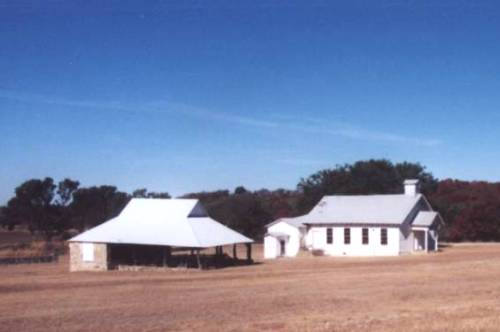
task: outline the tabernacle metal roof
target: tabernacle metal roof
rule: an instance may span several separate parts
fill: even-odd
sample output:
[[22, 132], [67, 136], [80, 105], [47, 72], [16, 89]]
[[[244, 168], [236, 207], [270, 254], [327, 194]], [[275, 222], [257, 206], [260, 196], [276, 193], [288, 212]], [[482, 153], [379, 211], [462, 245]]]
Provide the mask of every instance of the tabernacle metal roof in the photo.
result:
[[210, 218], [200, 202], [196, 199], [149, 199], [133, 198], [118, 216], [75, 237], [68, 241], [77, 242], [115, 243], [174, 246], [181, 247], [203, 248], [238, 243], [252, 243], [252, 240]]

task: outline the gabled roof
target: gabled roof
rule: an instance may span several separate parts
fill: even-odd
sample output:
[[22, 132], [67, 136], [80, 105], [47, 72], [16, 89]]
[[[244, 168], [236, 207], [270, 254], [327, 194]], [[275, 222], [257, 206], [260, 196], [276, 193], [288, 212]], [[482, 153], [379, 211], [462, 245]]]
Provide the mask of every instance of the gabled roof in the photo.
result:
[[290, 238], [290, 235], [288, 234], [277, 232], [269, 232], [271, 233], [266, 233], [265, 236], [270, 236], [279, 239], [286, 239]]
[[324, 196], [320, 202], [312, 209], [310, 213], [303, 217], [302, 222], [306, 224], [380, 224], [399, 225], [404, 222], [422, 198], [422, 194], [412, 195], [397, 194], [399, 195], [346, 195]]
[[76, 242], [122, 243], [131, 244], [158, 245], [184, 247], [203, 248], [236, 243], [252, 243], [252, 240], [210, 218], [200, 202], [196, 199], [145, 199], [133, 198], [118, 216], [71, 239], [69, 241]]
[[415, 219], [412, 224], [412, 226], [419, 227], [426, 227], [428, 228], [432, 226], [437, 220], [441, 226], [444, 222], [442, 218], [438, 212], [432, 211], [420, 211], [417, 215]]
[[281, 222], [284, 222], [296, 228], [305, 227], [305, 225], [303, 222], [305, 216], [297, 216], [299, 217], [280, 218], [266, 225], [266, 227], [270, 227]]

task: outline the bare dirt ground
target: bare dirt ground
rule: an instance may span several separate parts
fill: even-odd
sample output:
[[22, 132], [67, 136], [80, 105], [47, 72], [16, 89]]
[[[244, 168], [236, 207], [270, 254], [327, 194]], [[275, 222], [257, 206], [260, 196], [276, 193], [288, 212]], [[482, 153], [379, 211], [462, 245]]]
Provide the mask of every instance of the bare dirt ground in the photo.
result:
[[[67, 273], [67, 258], [55, 264], [24, 265], [0, 267], [0, 331], [82, 331], [166, 331], [170, 330], [239, 331], [243, 330], [342, 331], [364, 330], [379, 331], [500, 331], [500, 245], [480, 245], [457, 245], [445, 247], [441, 253], [388, 258], [341, 258], [304, 256], [294, 259], [281, 259], [254, 265], [204, 271], [193, 270], [144, 272], [129, 272], [117, 271], [90, 273], [85, 272]], [[261, 257], [260, 247], [254, 250], [255, 257]]]

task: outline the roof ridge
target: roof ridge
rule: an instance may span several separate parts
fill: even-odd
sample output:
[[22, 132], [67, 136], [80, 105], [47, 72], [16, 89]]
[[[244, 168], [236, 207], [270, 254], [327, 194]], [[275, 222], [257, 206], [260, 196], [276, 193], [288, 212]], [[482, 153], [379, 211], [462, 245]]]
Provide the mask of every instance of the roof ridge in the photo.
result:
[[162, 198], [144, 197], [132, 197], [131, 200], [139, 200], [158, 201], [187, 201], [191, 200], [198, 201], [200, 200], [197, 198]]
[[392, 196], [411, 197], [417, 197], [422, 195], [422, 193], [418, 193], [414, 195], [409, 195], [402, 193], [396, 193], [394, 194], [342, 194], [328, 195], [324, 195], [323, 198], [332, 197], [372, 197], [377, 196], [381, 197], [386, 196]]

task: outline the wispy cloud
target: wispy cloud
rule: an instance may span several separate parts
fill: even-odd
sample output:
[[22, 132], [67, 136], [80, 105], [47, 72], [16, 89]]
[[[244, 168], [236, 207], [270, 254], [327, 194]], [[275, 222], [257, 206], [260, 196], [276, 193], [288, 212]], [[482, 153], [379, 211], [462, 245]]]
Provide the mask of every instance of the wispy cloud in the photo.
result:
[[406, 136], [383, 132], [369, 130], [349, 124], [308, 117], [289, 116], [285, 114], [273, 113], [266, 119], [238, 115], [210, 110], [181, 103], [162, 101], [151, 102], [140, 104], [126, 104], [119, 102], [79, 101], [48, 97], [40, 95], [20, 93], [15, 91], [0, 89], [0, 98], [12, 100], [25, 103], [46, 104], [93, 109], [129, 112], [153, 112], [179, 114], [204, 119], [208, 119], [241, 125], [266, 129], [285, 129], [300, 132], [337, 136], [357, 140], [406, 144], [431, 147], [441, 144], [441, 140], [430, 138], [423, 138]]
[[40, 95], [18, 93], [13, 91], [5, 90], [0, 89], [0, 98], [3, 98], [27, 103], [56, 105], [72, 107], [133, 112], [160, 112], [179, 113], [202, 118], [218, 120], [236, 123], [243, 125], [259, 127], [265, 127], [270, 128], [280, 126], [277, 122], [262, 120], [254, 118], [234, 115], [226, 113], [206, 110], [202, 108], [196, 107], [181, 103], [163, 101], [157, 102], [149, 102], [141, 104], [124, 104], [118, 101], [106, 102], [84, 101], [77, 101], [57, 98], [53, 98]]
[[439, 139], [425, 139], [417, 137], [411, 137], [387, 133], [368, 130], [345, 124], [333, 123], [331, 127], [325, 126], [325, 122], [321, 125], [310, 126], [306, 125], [290, 125], [293, 129], [312, 133], [339, 136], [347, 138], [359, 140], [376, 141], [388, 142], [426, 146], [436, 146], [442, 143]]
[[72, 107], [78, 107], [96, 109], [101, 109], [130, 111], [132, 108], [124, 106], [119, 102], [104, 102], [82, 101], [69, 100], [57, 98], [34, 94], [29, 94], [21, 93], [9, 90], [0, 89], [0, 98], [8, 99], [13, 100], [20, 102], [27, 103], [39, 104], [56, 105]]
[[250, 117], [236, 115], [204, 109], [181, 103], [161, 101], [151, 102], [140, 107], [146, 111], [154, 110], [160, 112], [166, 111], [182, 113], [188, 115], [217, 120], [236, 123], [241, 125], [271, 128], [280, 126], [278, 122], [258, 119]]

